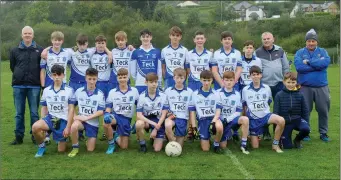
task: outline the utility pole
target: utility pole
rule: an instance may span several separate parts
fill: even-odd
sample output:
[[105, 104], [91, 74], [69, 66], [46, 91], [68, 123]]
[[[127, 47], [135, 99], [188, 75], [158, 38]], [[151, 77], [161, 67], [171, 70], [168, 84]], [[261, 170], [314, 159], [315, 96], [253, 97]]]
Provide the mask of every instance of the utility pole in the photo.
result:
[[221, 11], [220, 22], [222, 22], [222, 11], [223, 13], [222, 6], [222, 0], [220, 0]]

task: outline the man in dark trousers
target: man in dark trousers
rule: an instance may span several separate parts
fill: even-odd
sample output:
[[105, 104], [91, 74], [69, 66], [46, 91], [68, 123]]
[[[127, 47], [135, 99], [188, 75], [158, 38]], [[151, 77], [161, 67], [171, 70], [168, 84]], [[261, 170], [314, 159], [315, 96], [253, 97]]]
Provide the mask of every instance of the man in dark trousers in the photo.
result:
[[[16, 111], [15, 116], [16, 127], [14, 131], [15, 133], [15, 139], [9, 144], [13, 145], [22, 144], [24, 136], [25, 128], [25, 120], [24, 122], [25, 111], [26, 97], [28, 101], [30, 111], [31, 127], [32, 128], [33, 123], [39, 119], [38, 111], [40, 96], [41, 85], [40, 82], [40, 63], [41, 57], [40, 55], [43, 49], [43, 48], [37, 45], [35, 41], [33, 41], [34, 33], [33, 29], [29, 26], [25, 26], [22, 30], [22, 40], [17, 47], [11, 49], [10, 56], [10, 68], [12, 72], [12, 79], [13, 95], [15, 110]], [[33, 136], [31, 136], [32, 142], [35, 143]], [[30, 132], [32, 135], [32, 130]]]
[[[309, 117], [313, 107], [313, 102], [315, 102], [315, 108], [318, 114], [318, 118], [320, 138], [323, 141], [328, 142], [329, 138], [327, 134], [328, 130], [328, 115], [330, 108], [330, 93], [328, 85], [327, 70], [330, 63], [330, 58], [326, 50], [317, 46], [318, 44], [318, 38], [317, 34], [314, 29], [310, 29], [312, 30], [308, 31], [305, 38], [306, 42], [306, 47], [299, 49], [296, 53], [294, 58], [294, 62], [296, 69], [298, 73], [298, 82], [301, 86], [300, 92], [301, 91], [307, 104], [309, 115]], [[308, 135], [304, 140], [307, 141], [311, 139]], [[307, 120], [309, 124], [310, 116]]]

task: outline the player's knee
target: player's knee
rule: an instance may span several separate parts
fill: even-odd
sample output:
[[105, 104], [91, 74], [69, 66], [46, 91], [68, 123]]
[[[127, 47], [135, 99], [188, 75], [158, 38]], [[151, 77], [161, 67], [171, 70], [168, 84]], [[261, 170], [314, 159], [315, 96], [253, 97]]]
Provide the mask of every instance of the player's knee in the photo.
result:
[[201, 147], [202, 149], [202, 151], [207, 152], [209, 151], [209, 147]]
[[301, 129], [301, 132], [304, 134], [308, 135], [310, 132], [310, 128], [309, 127], [305, 127]]
[[39, 123], [34, 123], [32, 126], [32, 132], [35, 133], [39, 132], [41, 128], [40, 127]]
[[88, 147], [87, 150], [89, 152], [93, 152], [95, 148], [96, 147]]
[[240, 119], [241, 124], [244, 125], [249, 125], [249, 121], [248, 117], [244, 116], [243, 115]]
[[227, 143], [221, 143], [220, 146], [222, 149], [226, 149], [227, 145]]
[[283, 117], [280, 116], [279, 118], [278, 116], [277, 123], [275, 124], [283, 126], [285, 125], [285, 121]]
[[216, 123], [215, 126], [217, 132], [222, 133], [223, 131], [223, 127], [222, 123]]
[[111, 127], [111, 124], [108, 124], [104, 123], [103, 126], [103, 128], [108, 129]]
[[140, 129], [144, 128], [144, 122], [141, 120], [137, 120], [136, 123], [135, 127], [136, 125], [136, 129]]
[[172, 129], [173, 125], [171, 121], [172, 120], [167, 119], [165, 123], [165, 128], [168, 129]]

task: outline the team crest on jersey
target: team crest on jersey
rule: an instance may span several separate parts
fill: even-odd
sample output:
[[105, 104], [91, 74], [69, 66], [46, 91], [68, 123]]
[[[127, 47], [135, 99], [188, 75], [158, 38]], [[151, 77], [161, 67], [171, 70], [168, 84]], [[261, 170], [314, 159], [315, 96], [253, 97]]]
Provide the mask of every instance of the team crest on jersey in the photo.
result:
[[123, 97], [122, 100], [124, 102], [128, 101], [127, 100], [127, 97]]
[[208, 63], [208, 59], [204, 59], [204, 63]]
[[209, 104], [209, 100], [205, 100], [205, 106], [208, 106]]
[[233, 100], [231, 102], [232, 107], [233, 106], [234, 106], [236, 102]]
[[211, 100], [211, 105], [214, 105], [215, 104], [215, 100]]
[[94, 102], [93, 100], [93, 105], [94, 107], [97, 103], [96, 99]]
[[90, 103], [90, 99], [86, 99], [86, 104], [89, 104]]
[[161, 107], [161, 102], [159, 102], [157, 106], [160, 107]]
[[123, 57], [124, 53], [125, 52], [120, 52], [120, 57]]
[[61, 96], [61, 101], [65, 101], [65, 96]]
[[103, 57], [101, 57], [100, 59], [99, 57], [99, 62], [102, 62], [103, 61]]
[[235, 63], [236, 62], [236, 58], [232, 58], [232, 63]]
[[266, 94], [263, 94], [263, 98], [265, 101], [266, 97]]
[[259, 94], [256, 95], [256, 96], [257, 101], [258, 100], [260, 99]]
[[187, 101], [188, 99], [188, 97], [186, 95], [184, 98], [184, 101]]
[[182, 58], [184, 54], [183, 53], [179, 53], [180, 58]]
[[66, 62], [66, 57], [63, 57], [63, 62]]
[[133, 100], [133, 96], [130, 96], [129, 99], [130, 102], [134, 101]]

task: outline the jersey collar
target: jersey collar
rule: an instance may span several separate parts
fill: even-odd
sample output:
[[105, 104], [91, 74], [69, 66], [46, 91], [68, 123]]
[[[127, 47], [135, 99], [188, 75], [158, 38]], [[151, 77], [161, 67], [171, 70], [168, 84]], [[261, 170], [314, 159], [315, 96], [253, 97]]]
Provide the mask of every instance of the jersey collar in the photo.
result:
[[[252, 60], [255, 60], [256, 58], [256, 56], [252, 55]], [[242, 55], [242, 60], [245, 61], [245, 55]]]
[[[203, 95], [203, 93], [205, 93], [202, 89], [202, 85], [198, 91], [198, 96], [199, 94]], [[213, 93], [212, 88], [210, 88], [209, 91], [210, 94]]]
[[56, 53], [52, 50], [52, 46], [49, 50], [49, 53], [52, 53], [58, 55], [62, 52], [64, 52], [64, 49], [62, 48], [61, 47], [60, 52]]
[[[93, 95], [97, 95], [98, 93], [98, 88], [96, 87], [93, 93]], [[87, 94], [87, 85], [85, 85], [83, 89], [83, 92], [84, 90]]]
[[180, 90], [175, 87], [175, 84], [171, 89], [171, 90], [175, 90], [180, 93], [181, 92], [188, 89], [187, 88], [186, 86], [182, 87], [184, 88]]
[[227, 57], [228, 56], [232, 53], [235, 53], [235, 48], [231, 48], [231, 49], [230, 53], [226, 54], [224, 47], [221, 47], [220, 50], [221, 50], [220, 53], [224, 53]]
[[102, 55], [107, 54], [105, 51], [101, 53], [97, 52], [97, 49], [94, 54], [98, 54], [102, 56]]
[[147, 89], [145, 91], [145, 97], [147, 97], [153, 101], [159, 96], [161, 95], [159, 95], [159, 91], [160, 90], [156, 89], [156, 94], [154, 98], [152, 98], [154, 99], [150, 98], [148, 91], [148, 86]]
[[208, 54], [207, 51], [207, 49], [205, 47], [204, 49], [202, 53], [202, 54], [199, 55], [196, 50], [196, 48], [194, 48], [192, 53], [194, 53], [198, 55], [198, 56], [202, 56], [204, 54]]
[[122, 92], [120, 93], [125, 94], [130, 91], [131, 91], [131, 88], [128, 84], [128, 91], [126, 92], [125, 93], [120, 90], [119, 86], [117, 86], [116, 91], [117, 92]]
[[171, 46], [171, 43], [168, 43], [170, 44], [166, 47], [173, 49], [173, 50], [176, 50], [183, 47], [182, 46], [180, 43], [179, 46], [175, 49]]
[[260, 84], [260, 88], [256, 89], [256, 87], [255, 89], [252, 81], [250, 84], [250, 87], [247, 89], [253, 89], [254, 91], [258, 91], [262, 88], [265, 88], [262, 82]]
[[235, 91], [234, 87], [231, 92], [227, 92], [224, 87], [223, 89], [222, 87], [221, 92], [224, 92], [225, 96], [227, 96], [227, 97], [233, 94], [236, 94]]
[[85, 53], [89, 52], [87, 50], [86, 48], [85, 51], [81, 52], [78, 50], [77, 51], [82, 54]]
[[61, 90], [65, 90], [65, 83], [62, 83], [61, 88], [57, 91], [55, 91], [54, 86], [54, 81], [51, 85], [50, 90], [52, 90], [56, 93], [57, 93]]
[[140, 49], [144, 50], [145, 52], [149, 52], [150, 50], [155, 49], [152, 44], [151, 45], [150, 49], [144, 49], [142, 45], [141, 44]]

